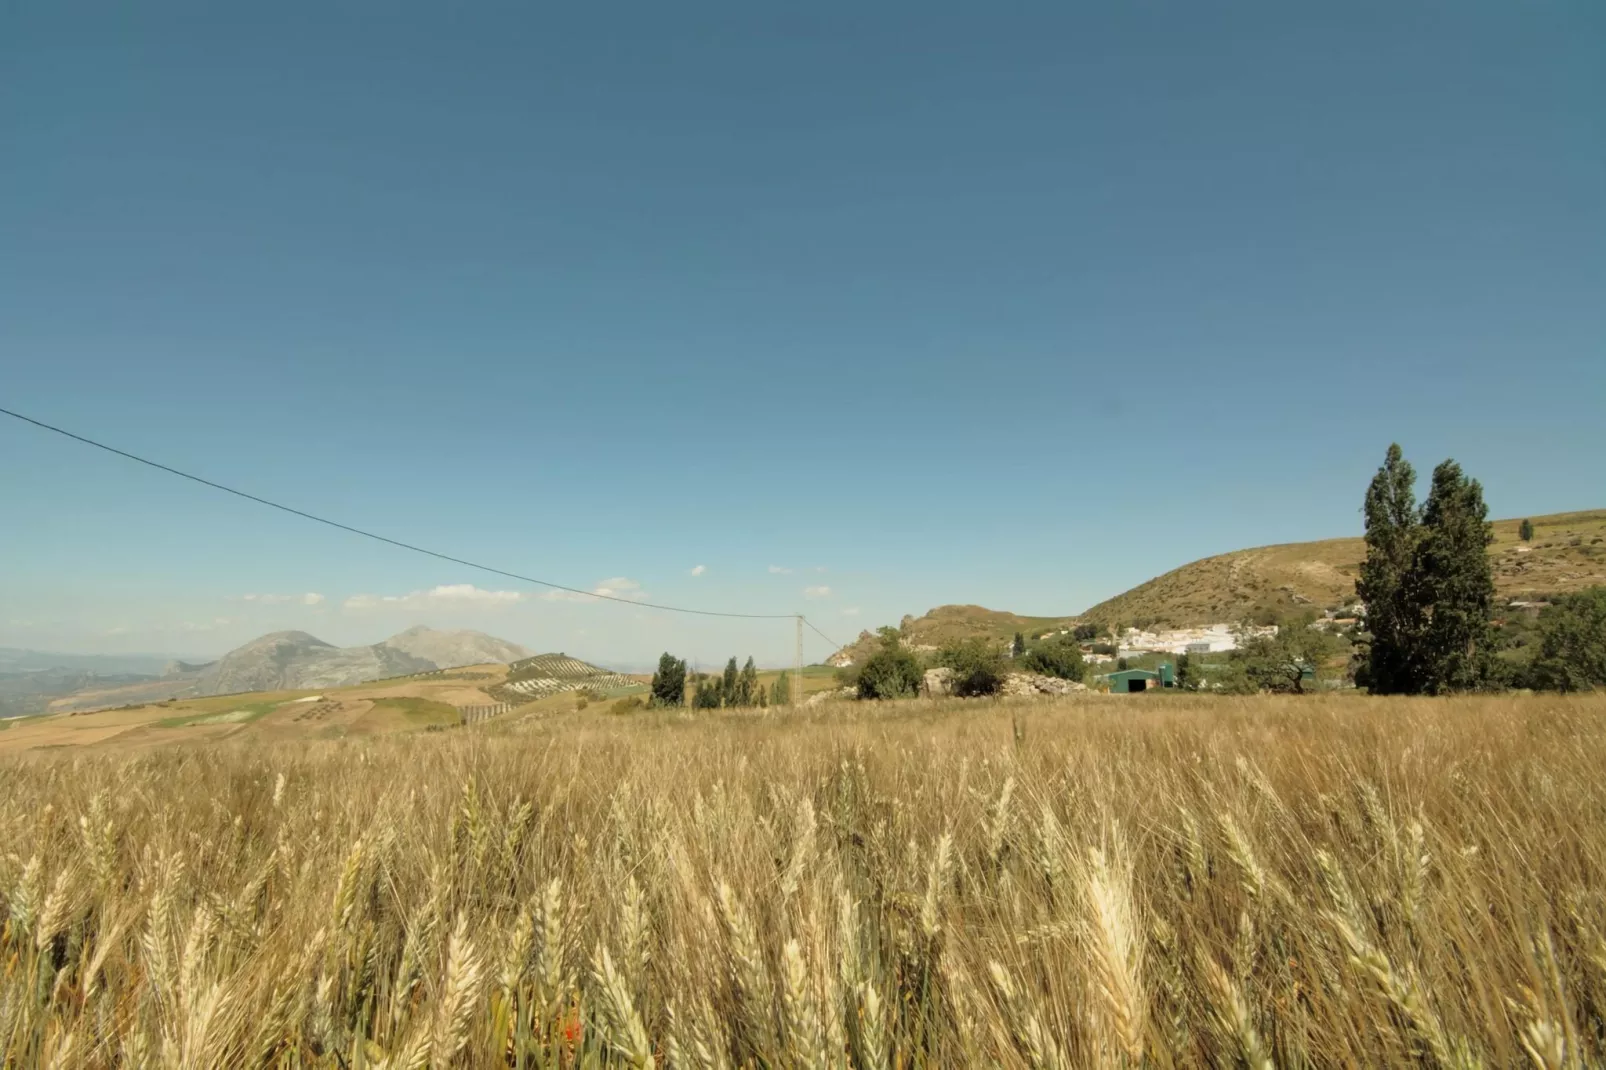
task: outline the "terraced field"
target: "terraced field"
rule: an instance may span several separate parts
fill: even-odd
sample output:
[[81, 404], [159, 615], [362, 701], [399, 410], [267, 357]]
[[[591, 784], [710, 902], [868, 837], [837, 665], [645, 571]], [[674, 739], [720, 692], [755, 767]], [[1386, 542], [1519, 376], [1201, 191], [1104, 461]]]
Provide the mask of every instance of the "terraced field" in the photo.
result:
[[604, 693], [634, 686], [636, 682], [626, 676], [603, 669], [562, 653], [549, 653], [526, 658], [509, 665], [505, 682], [485, 689], [497, 702], [513, 704], [526, 703], [558, 694], [586, 689]]

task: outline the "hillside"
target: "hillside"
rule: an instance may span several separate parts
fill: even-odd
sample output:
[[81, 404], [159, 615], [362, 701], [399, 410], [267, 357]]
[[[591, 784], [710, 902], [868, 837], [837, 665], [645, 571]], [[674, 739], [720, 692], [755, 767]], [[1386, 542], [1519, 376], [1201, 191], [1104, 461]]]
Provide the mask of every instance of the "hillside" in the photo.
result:
[[339, 687], [465, 665], [502, 662], [528, 654], [523, 648], [499, 638], [472, 631], [440, 632], [417, 626], [374, 645], [340, 648], [302, 631], [275, 632], [257, 638], [202, 666], [173, 661], [162, 678], [109, 687], [101, 684], [50, 702], [53, 710], [82, 710], [127, 704], [248, 692]]
[[[900, 624], [905, 638], [913, 647], [937, 647], [947, 643], [976, 638], [1007, 642], [1018, 631], [1030, 637], [1065, 627], [1075, 617], [1029, 617], [972, 605], [946, 605], [934, 608], [921, 617], [905, 616]], [[828, 663], [839, 666], [861, 661], [873, 651], [876, 641], [875, 634], [868, 630], [860, 633], [858, 638], [828, 659]]]
[[[975, 637], [1006, 641], [1017, 630], [1031, 636], [1083, 619], [1104, 625], [1185, 627], [1243, 620], [1310, 607], [1325, 608], [1351, 604], [1355, 599], [1355, 578], [1365, 554], [1364, 540], [1351, 537], [1240, 550], [1192, 562], [1076, 614], [1063, 617], [1028, 617], [971, 605], [941, 605], [921, 617], [906, 616], [901, 624], [906, 638], [914, 646], [938, 646], [951, 641]], [[1532, 517], [1534, 539], [1524, 544], [1518, 534], [1521, 517], [1496, 521], [1491, 556], [1498, 594], [1505, 599], [1537, 598], [1606, 583], [1606, 509]], [[835, 666], [863, 660], [874, 648], [874, 633], [867, 631], [827, 660]]]
[[633, 683], [628, 677], [590, 664], [561, 653], [550, 653], [526, 657], [510, 663], [505, 682], [488, 689], [488, 693], [499, 702], [514, 703], [526, 702], [555, 694], [583, 689], [603, 693], [632, 687]]
[[[1081, 617], [1105, 624], [1186, 626], [1240, 620], [1306, 606], [1329, 607], [1353, 602], [1355, 578], [1366, 552], [1362, 538], [1355, 537], [1245, 549], [1192, 562], [1085, 610]], [[1495, 522], [1491, 553], [1498, 595], [1510, 600], [1569, 591], [1606, 582], [1606, 509], [1531, 517], [1535, 530], [1532, 541], [1524, 544], [1518, 536], [1520, 517]]]

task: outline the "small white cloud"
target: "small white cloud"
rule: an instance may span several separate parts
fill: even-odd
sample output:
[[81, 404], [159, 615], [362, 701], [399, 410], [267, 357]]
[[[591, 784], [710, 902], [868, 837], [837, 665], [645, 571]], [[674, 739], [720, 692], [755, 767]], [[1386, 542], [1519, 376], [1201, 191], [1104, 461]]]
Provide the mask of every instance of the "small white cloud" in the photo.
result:
[[299, 603], [305, 605], [316, 605], [324, 601], [324, 595], [314, 592], [310, 592], [303, 594], [263, 594], [251, 593], [240, 596], [242, 601], [268, 605], [275, 605], [293, 603]]
[[510, 603], [520, 600], [521, 593], [514, 591], [480, 589], [472, 584], [439, 585], [424, 593], [422, 597], [433, 600], [477, 602], [482, 603]]
[[785, 575], [793, 573], [793, 569], [789, 567], [771, 564], [768, 569], [769, 574]]
[[[472, 584], [438, 585], [426, 591], [415, 591], [405, 595], [379, 596], [361, 593], [349, 597], [341, 604], [345, 610], [364, 610], [385, 607], [407, 608], [426, 605], [464, 604], [485, 605], [503, 605], [519, 601], [523, 596], [520, 592], [481, 589]], [[309, 605], [323, 601], [323, 595], [309, 594], [302, 598]]]
[[821, 566], [815, 566], [814, 572], [818, 573], [823, 574], [827, 572], [828, 570], [826, 566], [820, 565]]
[[841, 611], [843, 616], [852, 617], [856, 617], [860, 615], [861, 611], [859, 607], [847, 607]]
[[690, 569], [690, 575], [694, 577], [701, 577], [706, 571], [706, 565], [699, 564]]
[[563, 601], [587, 603], [596, 601], [600, 598], [608, 598], [638, 601], [647, 597], [637, 581], [624, 577], [612, 577], [599, 582], [587, 593], [556, 589], [547, 591], [541, 598], [548, 601]]
[[830, 586], [820, 585], [804, 587], [803, 592], [805, 598], [813, 600], [827, 598], [831, 596], [832, 592]]

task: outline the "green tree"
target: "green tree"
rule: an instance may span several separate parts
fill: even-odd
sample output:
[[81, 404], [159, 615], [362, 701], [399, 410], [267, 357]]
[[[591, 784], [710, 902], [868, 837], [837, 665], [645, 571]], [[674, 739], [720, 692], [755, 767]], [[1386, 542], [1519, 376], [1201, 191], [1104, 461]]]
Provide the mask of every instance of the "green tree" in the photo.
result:
[[1534, 533], [1534, 529], [1530, 519], [1525, 518], [1521, 522], [1519, 529], [1519, 536], [1522, 541], [1526, 542], [1531, 541]]
[[709, 674], [698, 674], [696, 681], [696, 688], [692, 703], [693, 707], [699, 709], [718, 709], [722, 704], [722, 687], [720, 678]]
[[1331, 637], [1312, 627], [1309, 616], [1282, 620], [1274, 635], [1257, 635], [1243, 641], [1228, 659], [1241, 666], [1244, 677], [1254, 690], [1297, 694], [1306, 692], [1306, 673], [1317, 669], [1328, 652]]
[[1192, 664], [1190, 655], [1185, 651], [1177, 656], [1175, 666], [1175, 677], [1176, 685], [1179, 690], [1193, 690]]
[[1596, 586], [1560, 598], [1541, 612], [1539, 649], [1530, 675], [1533, 686], [1560, 691], [1580, 691], [1606, 687], [1606, 587]]
[[1414, 492], [1415, 473], [1397, 444], [1390, 444], [1385, 461], [1369, 484], [1364, 500], [1366, 556], [1356, 586], [1358, 596], [1365, 604], [1366, 641], [1356, 679], [1375, 694], [1414, 693], [1422, 689], [1416, 656], [1422, 630], [1422, 599], [1416, 584], [1416, 553], [1420, 535]]
[[791, 684], [789, 673], [782, 671], [773, 684], [770, 693], [770, 705], [777, 706], [784, 706], [789, 704], [791, 700], [790, 688]]
[[1494, 541], [1479, 481], [1467, 478], [1454, 460], [1446, 460], [1434, 470], [1430, 492], [1421, 514], [1422, 535], [1415, 550], [1415, 584], [1425, 611], [1417, 662], [1422, 691], [1436, 693], [1483, 688], [1493, 683], [1493, 659], [1497, 646], [1491, 622], [1495, 590], [1487, 547]]
[[938, 665], [953, 670], [953, 694], [963, 697], [975, 697], [995, 694], [1001, 689], [1005, 675], [1004, 659], [996, 647], [984, 640], [970, 639], [943, 647], [938, 653], [936, 660]]
[[757, 704], [760, 690], [758, 679], [758, 673], [753, 656], [748, 657], [736, 683], [736, 700], [735, 705], [742, 707], [749, 707]]
[[650, 704], [655, 707], [678, 707], [684, 704], [687, 669], [686, 662], [666, 652], [661, 655], [658, 668], [653, 675], [650, 687]]
[[858, 669], [855, 682], [860, 699], [896, 699], [918, 696], [923, 677], [923, 671], [919, 658], [902, 644], [898, 628], [882, 627], [880, 631], [880, 646]]
[[1129, 667], [1129, 663], [1127, 657], [1118, 657], [1116, 663], [1116, 671], [1126, 671]]
[[1057, 635], [1032, 646], [1021, 659], [1023, 667], [1028, 671], [1073, 681], [1083, 681], [1085, 674], [1085, 665], [1079, 646], [1070, 636]]
[[1080, 642], [1090, 642], [1100, 637], [1104, 631], [1103, 626], [1097, 622], [1085, 622], [1076, 625], [1072, 633], [1074, 639]]
[[733, 656], [729, 660], [724, 670], [719, 686], [721, 705], [731, 707], [738, 705], [739, 675], [737, 659]]
[[1013, 658], [1020, 658], [1026, 651], [1026, 643], [1022, 633], [1017, 631], [1014, 635], [1010, 648], [1010, 656]]

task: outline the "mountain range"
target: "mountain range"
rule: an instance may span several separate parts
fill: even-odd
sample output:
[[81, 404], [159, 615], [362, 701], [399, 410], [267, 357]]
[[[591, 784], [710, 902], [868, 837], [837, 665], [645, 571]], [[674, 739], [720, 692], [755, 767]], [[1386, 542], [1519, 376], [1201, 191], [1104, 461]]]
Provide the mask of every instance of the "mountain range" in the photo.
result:
[[[209, 663], [167, 662], [160, 676], [124, 674], [108, 679], [78, 673], [81, 686], [49, 703], [52, 710], [63, 711], [241, 692], [335, 687], [465, 665], [515, 661], [531, 654], [521, 646], [477, 631], [440, 631], [416, 626], [373, 645], [340, 648], [303, 631], [282, 631], [261, 636]], [[40, 683], [61, 685], [76, 680], [73, 674], [50, 672], [37, 674]]]

